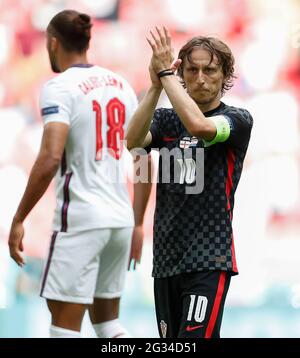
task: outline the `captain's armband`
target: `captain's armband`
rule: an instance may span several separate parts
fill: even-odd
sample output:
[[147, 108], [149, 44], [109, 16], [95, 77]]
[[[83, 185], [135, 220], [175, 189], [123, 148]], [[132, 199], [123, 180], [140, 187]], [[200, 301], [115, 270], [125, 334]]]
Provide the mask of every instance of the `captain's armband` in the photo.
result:
[[228, 119], [224, 116], [220, 115], [221, 116], [216, 116], [208, 119], [212, 120], [215, 124], [217, 130], [215, 138], [210, 141], [208, 141], [204, 140], [204, 144], [206, 148], [217, 143], [225, 142], [229, 137], [231, 129], [230, 126]]

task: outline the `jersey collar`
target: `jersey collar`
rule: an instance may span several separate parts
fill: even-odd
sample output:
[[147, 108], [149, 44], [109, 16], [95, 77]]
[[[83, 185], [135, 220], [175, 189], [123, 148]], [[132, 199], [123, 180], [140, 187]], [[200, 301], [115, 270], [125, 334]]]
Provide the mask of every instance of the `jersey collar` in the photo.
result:
[[92, 64], [73, 64], [75, 65], [71, 65], [70, 67], [74, 67], [85, 68], [89, 68], [95, 66]]
[[220, 104], [215, 108], [209, 111], [205, 112], [202, 113], [206, 116], [210, 116], [217, 112], [225, 106], [226, 105], [222, 102], [220, 102]]

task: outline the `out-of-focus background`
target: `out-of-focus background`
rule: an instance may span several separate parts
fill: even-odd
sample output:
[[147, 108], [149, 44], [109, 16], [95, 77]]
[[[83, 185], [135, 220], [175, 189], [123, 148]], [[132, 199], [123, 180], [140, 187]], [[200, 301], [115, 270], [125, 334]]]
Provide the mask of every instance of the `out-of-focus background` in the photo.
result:
[[[210, 35], [219, 37], [229, 45], [235, 55], [237, 79], [233, 88], [223, 99], [225, 103], [247, 108], [253, 115], [255, 122], [242, 178], [237, 191], [234, 218], [235, 240], [240, 275], [233, 278], [224, 315], [222, 337], [300, 337], [300, 239], [299, 158], [300, 48], [300, 0], [294, 0], [51, 0], [0, 0], [0, 337], [47, 337], [50, 318], [45, 302], [38, 295], [39, 282], [49, 243], [54, 203], [53, 184], [26, 221], [25, 250], [28, 264], [22, 270], [9, 258], [7, 243], [10, 224], [26, 183], [41, 140], [42, 124], [38, 109], [39, 92], [43, 83], [52, 77], [46, 51], [44, 31], [51, 17], [61, 10], [71, 8], [88, 13], [95, 17], [90, 52], [90, 61], [122, 74], [132, 85], [140, 99], [149, 85], [147, 69], [151, 53], [144, 35], [156, 25], [167, 25], [171, 32], [176, 53], [187, 40], [196, 35]], [[121, 319], [135, 337], [157, 337], [151, 273], [152, 257], [152, 223], [155, 195], [154, 189], [145, 222], [146, 237], [141, 265], [136, 272], [129, 272], [122, 301]], [[94, 335], [87, 316], [84, 321], [82, 332], [85, 337]], [[161, 106], [168, 102], [162, 97]]]

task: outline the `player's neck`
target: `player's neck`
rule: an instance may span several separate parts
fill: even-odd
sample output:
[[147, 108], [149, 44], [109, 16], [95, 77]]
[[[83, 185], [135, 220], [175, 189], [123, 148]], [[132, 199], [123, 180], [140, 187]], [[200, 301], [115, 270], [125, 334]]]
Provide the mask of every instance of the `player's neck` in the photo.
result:
[[63, 57], [60, 62], [60, 68], [61, 72], [62, 72], [75, 65], [89, 64], [88, 63], [88, 61], [86, 53], [82, 54], [72, 53], [69, 54], [64, 56]]
[[202, 112], [203, 113], [210, 111], [218, 107], [220, 104], [221, 103], [220, 98], [216, 98], [214, 101], [207, 103], [197, 103], [198, 106]]

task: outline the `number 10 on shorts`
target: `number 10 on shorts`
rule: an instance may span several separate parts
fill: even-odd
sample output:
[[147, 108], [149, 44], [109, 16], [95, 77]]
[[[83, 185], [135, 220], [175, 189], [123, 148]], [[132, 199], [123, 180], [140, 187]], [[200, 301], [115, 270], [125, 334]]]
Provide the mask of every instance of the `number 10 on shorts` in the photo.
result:
[[192, 321], [193, 318], [195, 322], [201, 323], [205, 318], [208, 300], [207, 297], [203, 296], [190, 295], [190, 302], [188, 314], [187, 319], [187, 321]]

